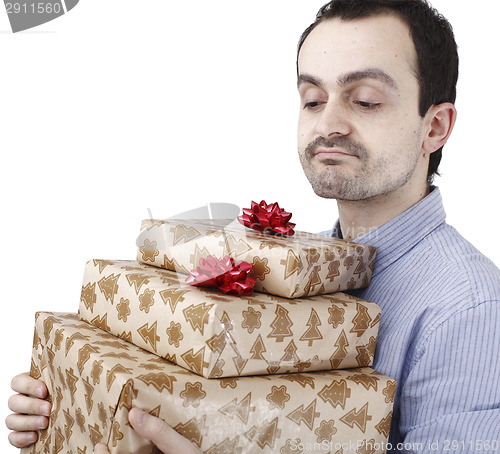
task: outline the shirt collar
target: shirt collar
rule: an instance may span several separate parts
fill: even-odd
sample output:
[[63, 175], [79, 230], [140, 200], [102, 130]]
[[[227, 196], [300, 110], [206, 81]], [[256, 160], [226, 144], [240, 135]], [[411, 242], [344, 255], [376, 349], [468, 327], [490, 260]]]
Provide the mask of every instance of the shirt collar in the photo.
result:
[[[369, 245], [377, 247], [377, 255], [373, 275], [377, 274], [393, 263], [439, 226], [445, 222], [446, 215], [444, 209], [440, 192], [437, 187], [431, 187], [431, 192], [422, 200], [395, 218], [383, 225], [353, 240], [353, 242]], [[339, 221], [337, 221], [332, 231], [332, 237], [342, 238]]]

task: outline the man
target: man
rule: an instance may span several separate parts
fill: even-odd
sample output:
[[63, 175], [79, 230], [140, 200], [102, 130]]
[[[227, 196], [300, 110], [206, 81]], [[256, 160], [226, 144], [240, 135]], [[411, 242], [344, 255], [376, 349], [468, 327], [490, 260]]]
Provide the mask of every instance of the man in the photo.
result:
[[[500, 349], [500, 271], [446, 224], [439, 191], [431, 185], [433, 176], [437, 171], [443, 147], [452, 131], [457, 116], [454, 104], [458, 65], [455, 43], [450, 25], [422, 0], [334, 0], [320, 10], [316, 22], [306, 30], [300, 41], [297, 65], [301, 106], [298, 131], [299, 158], [314, 190], [319, 196], [338, 199], [339, 221], [330, 234], [379, 247], [370, 287], [352, 292], [383, 307], [374, 365], [376, 370], [398, 380], [390, 442], [395, 451], [412, 452], [486, 452], [498, 445], [500, 434], [500, 396], [498, 356]], [[34, 442], [34, 430], [47, 423], [43, 416], [49, 409], [43, 398], [47, 392], [43, 384], [23, 375], [14, 378], [13, 389], [20, 394], [11, 398], [10, 407], [16, 414], [8, 417], [7, 424], [13, 431], [10, 441], [18, 447]], [[129, 416], [132, 426], [166, 453], [199, 451], [157, 418], [133, 408]], [[108, 453], [106, 446], [97, 445], [95, 453]]]

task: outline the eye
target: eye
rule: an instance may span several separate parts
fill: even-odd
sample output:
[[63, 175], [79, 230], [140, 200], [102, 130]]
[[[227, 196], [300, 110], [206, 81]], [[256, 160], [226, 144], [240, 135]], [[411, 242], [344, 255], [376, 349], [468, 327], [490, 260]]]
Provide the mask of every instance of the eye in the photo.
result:
[[369, 102], [360, 100], [356, 100], [352, 102], [365, 110], [374, 110], [378, 109], [381, 105], [381, 103], [373, 102]]
[[320, 101], [310, 101], [312, 102], [308, 102], [304, 103], [304, 107], [302, 107], [306, 110], [313, 110], [317, 108], [322, 104], [324, 104]]

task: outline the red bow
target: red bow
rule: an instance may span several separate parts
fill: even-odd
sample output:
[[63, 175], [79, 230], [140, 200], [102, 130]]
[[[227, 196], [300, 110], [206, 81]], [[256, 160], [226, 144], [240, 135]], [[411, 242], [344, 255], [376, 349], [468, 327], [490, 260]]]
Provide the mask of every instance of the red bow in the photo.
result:
[[252, 293], [256, 280], [250, 277], [249, 274], [252, 269], [252, 265], [246, 262], [236, 262], [231, 257], [227, 256], [220, 259], [213, 256], [208, 256], [205, 258], [200, 258], [198, 267], [190, 273], [185, 282], [190, 285], [208, 287], [216, 287], [224, 293], [238, 296], [243, 295], [248, 295]]
[[295, 233], [293, 229], [296, 224], [289, 221], [292, 216], [292, 214], [279, 207], [278, 203], [267, 204], [263, 199], [259, 204], [253, 201], [251, 203], [251, 209], [243, 208], [243, 215], [238, 217], [239, 222], [248, 227], [261, 232], [280, 234], [286, 236], [291, 236]]

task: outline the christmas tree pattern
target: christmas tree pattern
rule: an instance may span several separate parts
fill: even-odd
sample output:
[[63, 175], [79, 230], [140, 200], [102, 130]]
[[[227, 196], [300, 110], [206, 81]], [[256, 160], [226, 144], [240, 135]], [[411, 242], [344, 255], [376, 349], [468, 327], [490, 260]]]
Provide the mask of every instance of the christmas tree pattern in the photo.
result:
[[285, 351], [284, 355], [280, 358], [280, 363], [285, 363], [285, 365], [294, 365], [300, 361], [300, 359], [297, 354], [297, 348], [293, 340], [292, 339], [285, 349]]
[[318, 326], [321, 326], [321, 322], [319, 317], [316, 311], [312, 307], [310, 316], [306, 324], [309, 328], [303, 334], [300, 339], [300, 341], [307, 341], [309, 347], [312, 346], [314, 340], [318, 340], [323, 338], [320, 331], [319, 332]]
[[201, 250], [198, 244], [195, 244], [195, 246], [194, 253], [190, 255], [190, 262], [193, 268], [193, 269], [199, 266], [199, 261], [201, 258], [205, 258], [210, 255], [211, 255], [207, 248], [205, 247], [204, 246]]
[[52, 453], [56, 454], [60, 453], [63, 449], [64, 446], [63, 446], [65, 439], [62, 433], [61, 428], [57, 427], [55, 429], [55, 438], [53, 450]]
[[92, 398], [94, 392], [94, 388], [91, 383], [87, 379], [83, 379], [83, 381], [85, 392], [85, 401], [88, 415], [90, 415], [93, 407], [94, 402]]
[[204, 335], [204, 325], [209, 323], [209, 319], [210, 311], [214, 305], [212, 304], [201, 303], [197, 305], [191, 305], [187, 308], [183, 310], [183, 313], [187, 322], [189, 322], [193, 330], [194, 331], [199, 330], [202, 335]]
[[219, 409], [218, 411], [232, 419], [236, 417], [246, 424], [248, 420], [250, 412], [255, 411], [255, 407], [251, 405], [251, 392], [238, 402], [236, 397], [230, 402]]
[[226, 254], [236, 258], [247, 253], [249, 251], [251, 251], [252, 247], [242, 239], [238, 239], [231, 235], [228, 235], [226, 241]]
[[392, 415], [392, 410], [388, 415], [381, 420], [375, 427], [378, 432], [383, 435], [387, 438], [389, 435], [391, 425]]
[[160, 394], [164, 389], [170, 394], [172, 394], [174, 389], [174, 384], [177, 380], [176, 376], [169, 375], [163, 372], [152, 372], [136, 377], [148, 386], [153, 386]]
[[389, 380], [387, 383], [386, 387], [382, 391], [385, 396], [386, 396], [384, 400], [385, 400], [386, 403], [394, 402], [394, 399], [396, 391], [396, 386], [397, 384], [395, 380]]
[[344, 410], [347, 399], [351, 397], [351, 388], [347, 387], [347, 382], [342, 379], [340, 380], [333, 380], [329, 385], [325, 385], [318, 395], [325, 403], [329, 403], [335, 409], [338, 405]]
[[184, 295], [190, 291], [188, 290], [184, 290], [173, 288], [171, 289], [166, 289], [159, 292], [160, 296], [165, 304], [170, 306], [172, 313], [175, 313], [176, 307], [178, 303], [184, 301]]
[[106, 260], [102, 260], [94, 259], [93, 261], [94, 267], [98, 267], [99, 271], [99, 274], [102, 274], [103, 271], [106, 267], [107, 266], [113, 265], [115, 263], [112, 261]]
[[316, 412], [316, 404], [317, 402], [315, 398], [305, 409], [303, 404], [301, 405], [286, 416], [286, 417], [300, 426], [302, 422], [311, 430], [313, 429], [315, 419], [321, 415]]
[[281, 437], [281, 431], [278, 427], [278, 417], [277, 417], [270, 421], [266, 420], [261, 425], [257, 426], [253, 425], [251, 429], [244, 434], [250, 441], [255, 442], [262, 450], [267, 446], [274, 450], [275, 443], [277, 438]]
[[267, 338], [275, 338], [276, 342], [283, 342], [284, 338], [294, 335], [290, 328], [294, 324], [288, 315], [289, 312], [282, 306], [278, 304], [275, 311], [276, 317], [271, 324], [272, 331], [268, 334]]
[[66, 439], [68, 440], [72, 437], [73, 431], [72, 429], [75, 423], [75, 419], [70, 415], [69, 411], [65, 410], [63, 410], [63, 412], [66, 423], [64, 427], [64, 431]]
[[349, 332], [354, 333], [359, 337], [368, 329], [372, 320], [368, 312], [368, 308], [356, 301], [356, 308], [357, 312], [355, 317], [352, 319], [353, 326]]
[[155, 353], [157, 350], [157, 342], [160, 341], [160, 337], [157, 334], [157, 323], [156, 320], [150, 328], [148, 322], [136, 330], [146, 344], [150, 344]]
[[361, 278], [361, 274], [365, 273], [366, 271], [366, 265], [364, 259], [362, 255], [358, 255], [357, 258], [358, 263], [353, 273], [354, 274], [358, 276], [358, 279]]
[[375, 439], [372, 439], [368, 440], [362, 440], [362, 444], [358, 442], [358, 449], [356, 450], [356, 454], [374, 454], [376, 453], [375, 442], [376, 444]]
[[306, 260], [308, 265], [308, 269], [311, 268], [314, 263], [318, 262], [319, 258], [320, 260], [320, 255], [316, 248], [306, 248], [304, 250], [306, 254]]
[[328, 268], [328, 272], [326, 277], [331, 283], [336, 277], [340, 276], [340, 272], [339, 268], [340, 266], [340, 262], [339, 260], [336, 260], [329, 262]]
[[285, 260], [280, 260], [280, 264], [285, 267], [284, 274], [284, 278], [285, 280], [291, 277], [295, 273], [300, 274], [303, 267], [302, 262], [292, 249], [288, 249], [287, 256]]
[[336, 349], [330, 358], [330, 361], [332, 369], [338, 369], [343, 359], [347, 356], [347, 352], [346, 348], [349, 344], [347, 337], [343, 329], [342, 330], [334, 345]]
[[174, 258], [170, 259], [167, 255], [164, 255], [164, 261], [162, 267], [168, 270], [179, 272], [183, 274], [190, 274], [190, 271], [188, 270], [183, 266], [178, 263]]
[[211, 338], [206, 341], [206, 343], [212, 352], [216, 353], [221, 354], [225, 348], [227, 343], [226, 332], [222, 331], [218, 334], [214, 334]]
[[114, 297], [118, 291], [118, 280], [121, 274], [115, 276], [113, 272], [110, 276], [102, 278], [98, 283], [99, 288], [104, 295], [106, 300], [107, 300], [114, 304]]
[[200, 237], [201, 233], [191, 226], [187, 227], [183, 224], [179, 224], [174, 227], [170, 228], [170, 232], [173, 233], [173, 245], [176, 246], [179, 242], [186, 243], [190, 241], [195, 238]]
[[107, 428], [108, 423], [112, 418], [107, 414], [103, 403], [99, 401], [98, 406], [98, 413], [99, 419], [103, 427], [103, 428]]
[[305, 286], [305, 290], [306, 294], [310, 294], [314, 293], [314, 288], [318, 285], [322, 285], [322, 279], [320, 275], [321, 266], [313, 266], [311, 271], [310, 271], [308, 280]]
[[370, 365], [372, 356], [371, 356], [369, 351], [368, 350], [367, 346], [363, 345], [356, 347], [357, 354], [356, 356], [356, 360], [359, 367], [368, 366]]
[[150, 276], [144, 274], [138, 273], [132, 273], [134, 274], [130, 274], [126, 275], [126, 278], [130, 286], [133, 287], [137, 295], [138, 295], [142, 286], [148, 284], [150, 281]]
[[181, 435], [189, 440], [193, 443], [200, 448], [202, 442], [206, 416], [204, 415], [199, 419], [193, 418], [185, 423], [181, 423], [172, 428], [176, 431]]
[[241, 454], [242, 448], [238, 446], [239, 440], [239, 436], [237, 436], [231, 440], [228, 438], [224, 439], [221, 443], [214, 445], [207, 450], [205, 454]]
[[100, 349], [91, 344], [85, 344], [81, 349], [80, 347], [78, 354], [77, 367], [80, 374], [81, 375], [83, 371], [83, 369], [86, 363], [90, 358], [91, 354], [99, 353]]
[[86, 309], [91, 311], [93, 314], [93, 308], [96, 302], [95, 282], [91, 283], [86, 284], [88, 285], [82, 286], [81, 297], [81, 302], [83, 302]]
[[366, 430], [366, 425], [368, 421], [372, 420], [372, 416], [368, 415], [368, 402], [358, 411], [354, 408], [346, 414], [340, 418], [340, 421], [352, 428], [356, 425], [364, 434]]
[[199, 375], [203, 375], [203, 370], [210, 365], [204, 361], [205, 347], [203, 347], [197, 352], [195, 354], [193, 348], [192, 348], [181, 355], [181, 357], [187, 365], [189, 369], [195, 372]]
[[266, 350], [265, 345], [260, 334], [259, 334], [256, 340], [249, 351], [252, 353], [251, 359], [260, 360], [265, 360], [263, 353], [267, 351]]

